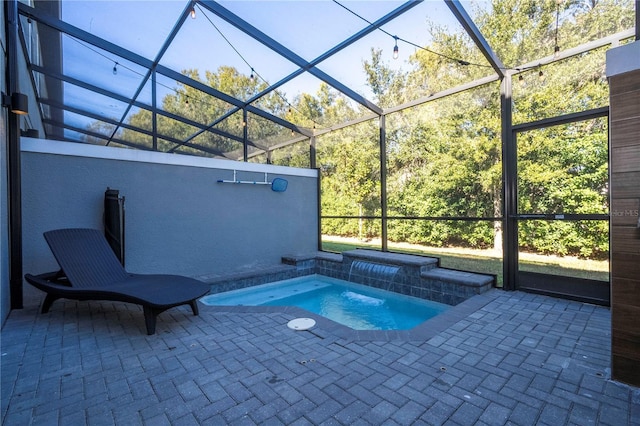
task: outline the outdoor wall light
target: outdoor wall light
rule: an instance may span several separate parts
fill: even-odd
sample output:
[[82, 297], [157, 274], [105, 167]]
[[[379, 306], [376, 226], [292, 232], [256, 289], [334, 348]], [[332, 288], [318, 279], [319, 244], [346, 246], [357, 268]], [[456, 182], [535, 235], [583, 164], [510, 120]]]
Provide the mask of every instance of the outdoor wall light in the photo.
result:
[[26, 95], [19, 92], [14, 92], [10, 97], [2, 92], [2, 106], [9, 107], [11, 112], [19, 115], [23, 115], [28, 114], [28, 98]]

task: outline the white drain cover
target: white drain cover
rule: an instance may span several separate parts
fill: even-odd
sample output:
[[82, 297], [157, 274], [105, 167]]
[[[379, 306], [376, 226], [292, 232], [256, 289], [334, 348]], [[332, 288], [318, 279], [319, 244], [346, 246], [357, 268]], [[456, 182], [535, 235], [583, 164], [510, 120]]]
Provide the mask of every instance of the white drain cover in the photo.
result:
[[298, 330], [300, 331], [307, 330], [313, 327], [316, 323], [317, 322], [313, 319], [309, 318], [297, 318], [288, 322], [287, 326], [291, 329]]

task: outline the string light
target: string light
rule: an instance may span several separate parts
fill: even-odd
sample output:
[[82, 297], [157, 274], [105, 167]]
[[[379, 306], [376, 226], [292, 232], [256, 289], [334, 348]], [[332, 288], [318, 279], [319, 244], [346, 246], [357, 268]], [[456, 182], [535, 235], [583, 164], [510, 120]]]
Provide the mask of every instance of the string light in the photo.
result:
[[194, 19], [196, 18], [196, 13], [195, 8], [192, 7], [190, 13], [191, 18]]
[[[102, 57], [109, 60], [109, 61], [113, 61], [113, 59], [87, 44], [82, 42], [74, 37], [69, 38], [85, 48]], [[136, 69], [129, 67], [125, 64], [121, 64], [114, 60], [113, 74], [116, 75], [118, 71], [118, 67], [121, 67], [128, 71], [141, 77], [145, 75], [141, 73]], [[176, 95], [180, 95], [180, 92], [176, 88], [163, 83], [157, 80], [156, 84], [165, 88], [170, 91], [173, 91]], [[199, 103], [211, 106], [211, 104], [201, 99], [195, 99]], [[185, 103], [189, 103], [187, 98]]]
[[398, 59], [399, 55], [399, 50], [397, 42], [398, 38], [397, 36], [393, 36], [395, 43], [393, 50], [393, 59]]
[[[399, 40], [408, 44], [416, 48], [430, 53], [449, 60], [457, 63], [461, 65], [471, 65], [488, 68], [492, 68], [492, 66], [487, 64], [472, 63], [468, 61], [464, 61], [429, 49], [395, 35], [392, 34], [380, 27], [376, 27], [378, 30], [391, 37], [395, 40], [393, 55], [395, 60], [398, 56], [398, 47], [397, 42]], [[372, 22], [363, 17], [336, 0], [333, 0], [333, 2], [358, 18], [362, 20], [371, 26], [375, 26]]]
[[[394, 58], [396, 57], [397, 47], [397, 42], [398, 40], [406, 43], [416, 48], [457, 63], [463, 66], [467, 66], [471, 65], [486, 68], [494, 68], [490, 65], [472, 62], [463, 60], [437, 52], [392, 34], [380, 27], [376, 27], [378, 30], [395, 39], [394, 54]], [[371, 26], [375, 26], [373, 23], [342, 4], [337, 0], [331, 0], [336, 4]], [[530, 67], [520, 68], [512, 68], [516, 71], [522, 71], [535, 68], [535, 65]], [[560, 4], [563, 0], [555, 0]], [[504, 70], [509, 70], [509, 68], [501, 68]]]
[[545, 76], [542, 70], [539, 70], [538, 77], [540, 81], [543, 81], [545, 78]]
[[[257, 78], [263, 81], [269, 85], [269, 82], [261, 76], [255, 70], [246, 59], [231, 42], [209, 17], [207, 14], [203, 14], [203, 15], [226, 42], [236, 53], [241, 60], [251, 69], [250, 78], [251, 80]], [[316, 129], [316, 122], [311, 118], [307, 117], [305, 113], [301, 112], [297, 108], [293, 107], [291, 103], [287, 100], [285, 96], [281, 94], [278, 90], [272, 91], [285, 102], [288, 106], [288, 112], [292, 114], [292, 110], [296, 111], [301, 115], [308, 119], [314, 123], [313, 128]], [[200, 7], [199, 5], [196, 6]]]

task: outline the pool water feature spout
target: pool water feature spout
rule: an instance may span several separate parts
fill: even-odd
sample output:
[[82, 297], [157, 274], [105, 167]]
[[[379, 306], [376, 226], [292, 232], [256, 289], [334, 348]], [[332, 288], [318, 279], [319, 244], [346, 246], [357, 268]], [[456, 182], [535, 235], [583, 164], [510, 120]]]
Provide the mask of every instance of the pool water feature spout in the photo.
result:
[[392, 282], [395, 276], [401, 268], [394, 266], [388, 265], [356, 260], [351, 263], [348, 280], [352, 282], [352, 274], [357, 275], [361, 277], [382, 280]]

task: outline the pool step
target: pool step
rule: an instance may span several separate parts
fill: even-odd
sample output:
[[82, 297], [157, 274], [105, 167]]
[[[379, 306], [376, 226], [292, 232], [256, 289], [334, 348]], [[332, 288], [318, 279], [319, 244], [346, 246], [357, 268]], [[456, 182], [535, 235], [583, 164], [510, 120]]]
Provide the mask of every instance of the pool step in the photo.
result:
[[406, 266], [419, 267], [423, 270], [427, 270], [436, 267], [439, 261], [437, 258], [403, 253], [384, 252], [367, 249], [356, 249], [354, 250], [343, 252], [343, 256], [361, 260], [380, 263], [389, 265]]
[[423, 279], [436, 280], [475, 287], [479, 287], [492, 284], [496, 280], [494, 276], [470, 272], [450, 269], [438, 267], [427, 271], [424, 271], [420, 274]]

